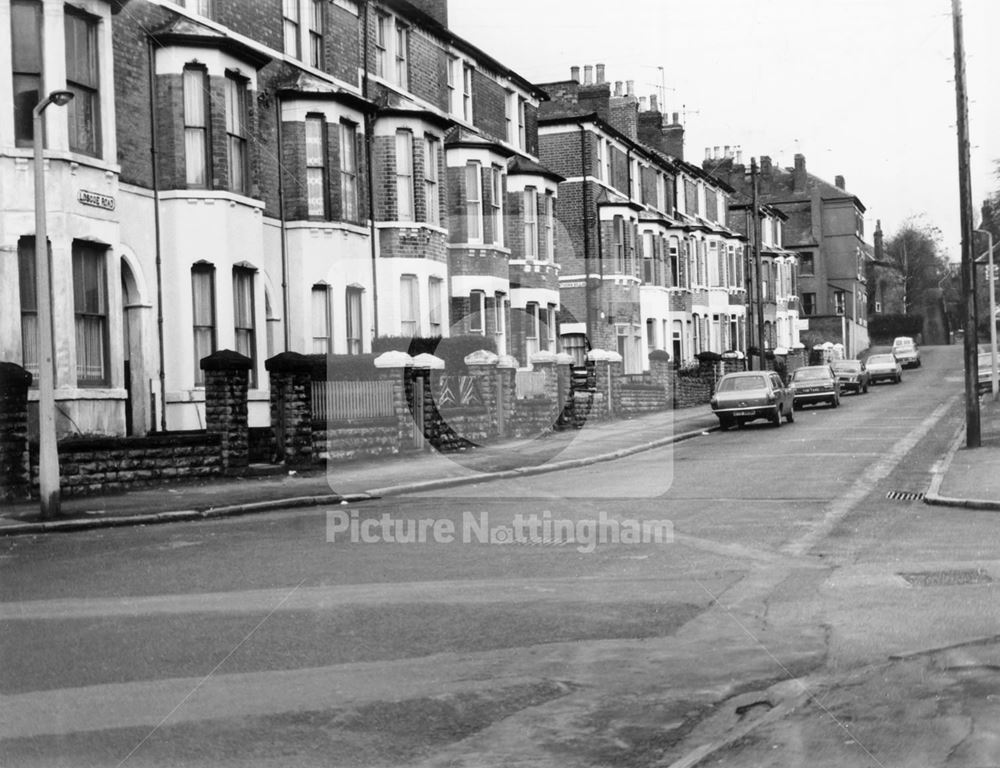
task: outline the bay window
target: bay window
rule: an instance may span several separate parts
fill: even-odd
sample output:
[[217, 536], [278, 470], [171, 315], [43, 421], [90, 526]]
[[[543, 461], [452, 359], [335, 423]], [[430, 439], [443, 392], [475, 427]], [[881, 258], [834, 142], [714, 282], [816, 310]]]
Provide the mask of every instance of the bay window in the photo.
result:
[[247, 81], [231, 74], [227, 74], [225, 80], [225, 96], [227, 143], [228, 179], [230, 192], [246, 193], [248, 189], [247, 124], [248, 113], [247, 106]]
[[200, 361], [214, 352], [216, 348], [215, 276], [215, 268], [210, 264], [202, 262], [192, 266], [191, 271], [192, 293], [192, 316], [194, 359], [194, 386], [204, 386], [204, 372], [200, 367]]
[[357, 149], [357, 124], [341, 120], [339, 138], [339, 159], [341, 202], [341, 220], [353, 222], [359, 220]]
[[523, 193], [523, 225], [524, 247], [524, 258], [533, 259], [538, 256], [537, 191], [532, 187], [527, 187]]
[[108, 349], [108, 304], [106, 270], [106, 247], [75, 241], [72, 247], [72, 256], [76, 349], [76, 372], [78, 385], [106, 385], [109, 380]]
[[348, 287], [346, 293], [346, 318], [347, 340], [347, 353], [353, 355], [361, 354], [363, 346], [362, 325], [362, 288]]
[[414, 221], [413, 152], [413, 134], [407, 130], [398, 130], [395, 139], [397, 215], [397, 221]]
[[321, 116], [307, 116], [305, 120], [305, 148], [307, 203], [307, 213], [310, 218], [328, 218], [328, 184], [326, 140], [326, 125], [325, 118]]
[[186, 181], [187, 187], [206, 188], [210, 187], [208, 155], [208, 113], [208, 76], [205, 67], [188, 65], [184, 68], [182, 78]]
[[254, 304], [254, 280], [255, 274], [253, 269], [244, 267], [233, 267], [233, 297], [235, 341], [236, 351], [252, 360], [250, 375], [250, 386], [255, 387], [256, 352]]
[[313, 285], [311, 292], [311, 306], [312, 350], [313, 354], [327, 354], [332, 352], [332, 327], [329, 286], [323, 283]]
[[402, 275], [400, 279], [400, 303], [401, 335], [408, 337], [415, 337], [420, 333], [419, 312], [419, 283], [416, 275]]

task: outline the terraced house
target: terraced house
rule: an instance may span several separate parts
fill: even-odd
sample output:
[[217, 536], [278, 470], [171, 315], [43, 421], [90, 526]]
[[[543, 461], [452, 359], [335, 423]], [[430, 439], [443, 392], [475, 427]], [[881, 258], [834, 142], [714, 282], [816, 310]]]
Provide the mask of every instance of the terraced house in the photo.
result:
[[564, 309], [560, 329], [564, 348], [581, 358], [587, 346], [620, 352], [626, 373], [638, 373], [648, 366], [647, 355], [653, 349], [666, 350], [676, 362], [690, 360], [699, 352], [745, 349], [744, 238], [726, 225], [731, 187], [683, 159], [683, 129], [677, 118], [660, 112], [655, 97], [647, 104], [636, 97], [632, 83], [607, 82], [603, 65], [572, 69], [570, 79], [542, 85], [551, 99], [543, 104], [538, 128], [541, 161], [567, 179], [560, 185], [559, 221], [564, 243], [560, 248], [560, 290]]
[[482, 334], [484, 346], [526, 362], [534, 350], [555, 349], [559, 299], [555, 225], [560, 176], [538, 162], [537, 111], [547, 94], [449, 30], [444, 0], [357, 2], [353, 0], [13, 0], [0, 6], [0, 50], [13, 67], [0, 69], [0, 92], [13, 107], [0, 111], [0, 278], [0, 358], [37, 367], [30, 110], [50, 90], [68, 87], [76, 96], [67, 108], [51, 107], [46, 114], [48, 217], [54, 272], [57, 387], [61, 433], [141, 434], [151, 429], [197, 429], [205, 426], [201, 359], [217, 349], [235, 349], [251, 359], [250, 424], [268, 424], [266, 359], [279, 351], [361, 353], [379, 336]]

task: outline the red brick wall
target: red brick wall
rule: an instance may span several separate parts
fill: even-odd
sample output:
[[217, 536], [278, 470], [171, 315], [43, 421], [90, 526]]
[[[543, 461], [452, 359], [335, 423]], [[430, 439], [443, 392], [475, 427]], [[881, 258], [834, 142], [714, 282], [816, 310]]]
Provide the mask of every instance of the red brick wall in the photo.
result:
[[350, 83], [358, 83], [358, 70], [360, 66], [362, 37], [361, 28], [361, 18], [332, 3], [327, 3], [325, 7], [326, 11], [326, 18], [324, 34], [324, 69], [336, 77]]
[[252, 3], [248, 3], [244, 0], [214, 0], [214, 19], [239, 34], [264, 44], [279, 51], [283, 50], [282, 0], [256, 0]]
[[498, 139], [506, 139], [506, 91], [496, 82], [476, 70], [473, 74], [473, 119], [475, 126], [488, 135]]

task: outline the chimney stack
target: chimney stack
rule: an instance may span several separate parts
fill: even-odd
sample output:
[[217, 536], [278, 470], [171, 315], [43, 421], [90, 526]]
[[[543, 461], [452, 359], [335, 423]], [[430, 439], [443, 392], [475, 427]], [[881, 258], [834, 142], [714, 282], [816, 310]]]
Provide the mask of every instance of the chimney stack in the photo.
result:
[[760, 161], [760, 170], [761, 176], [767, 179], [770, 179], [772, 175], [772, 160], [770, 156], [761, 156]]
[[634, 80], [627, 80], [627, 95], [630, 97], [635, 97]]
[[646, 98], [644, 95], [639, 98], [639, 110], [643, 112], [648, 110]]
[[659, 112], [659, 108], [658, 97], [656, 94], [651, 94], [649, 98], [650, 110], [654, 112]]
[[846, 191], [845, 180], [843, 175], [837, 175], [835, 178], [835, 183], [836, 187], [842, 190]]
[[740, 145], [737, 145], [735, 152], [735, 165], [743, 165], [742, 150]]
[[884, 261], [884, 247], [883, 234], [880, 220], [877, 220], [874, 235], [874, 257], [876, 261]]
[[795, 153], [794, 158], [793, 187], [794, 193], [802, 193], [806, 192], [807, 186], [807, 177], [805, 159], [801, 153]]
[[623, 88], [623, 81], [615, 81], [614, 88], [614, 96], [619, 97], [623, 96], [624, 93]]
[[675, 112], [673, 113], [672, 114], [672, 124], [674, 125], [678, 125], [680, 124], [679, 117], [679, 113]]
[[596, 84], [603, 84], [605, 81], [605, 64], [599, 62], [596, 66]]
[[591, 85], [593, 81], [593, 65], [584, 65], [584, 85]]
[[705, 160], [711, 160], [712, 158], [712, 154], [711, 147], [706, 147], [705, 150]]
[[580, 81], [580, 66], [571, 66], [571, 70], [570, 79], [578, 84]]

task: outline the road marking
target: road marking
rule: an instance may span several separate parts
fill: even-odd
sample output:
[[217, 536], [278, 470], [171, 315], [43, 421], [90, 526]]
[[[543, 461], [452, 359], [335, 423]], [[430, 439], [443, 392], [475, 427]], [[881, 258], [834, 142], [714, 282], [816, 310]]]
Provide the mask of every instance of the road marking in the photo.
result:
[[885, 479], [899, 464], [902, 460], [952, 407], [962, 395], [956, 394], [940, 405], [913, 430], [894, 444], [888, 454], [865, 471], [854, 483], [846, 493], [828, 505], [822, 518], [812, 525], [811, 529], [802, 536], [785, 544], [780, 550], [785, 553], [797, 556], [804, 555], [821, 540], [869, 494], [881, 480]]

